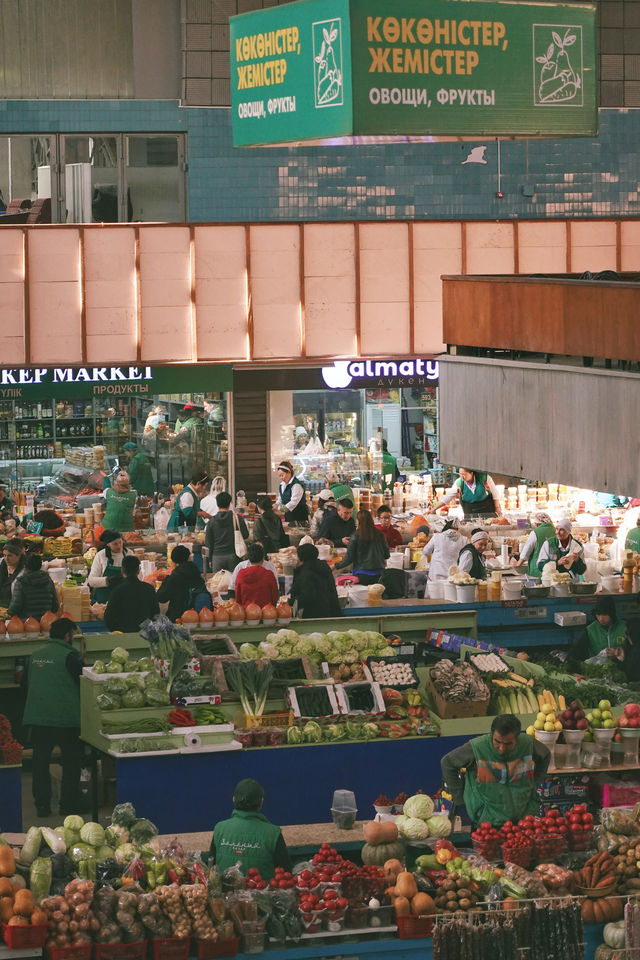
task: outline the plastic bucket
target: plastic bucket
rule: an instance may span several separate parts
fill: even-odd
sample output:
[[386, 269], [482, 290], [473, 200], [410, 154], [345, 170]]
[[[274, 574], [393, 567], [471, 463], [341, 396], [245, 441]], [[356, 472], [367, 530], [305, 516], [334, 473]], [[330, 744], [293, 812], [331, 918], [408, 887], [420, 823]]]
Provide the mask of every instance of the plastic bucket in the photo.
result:
[[365, 585], [352, 585], [349, 589], [349, 602], [351, 607], [359, 607], [368, 605], [368, 587]]
[[458, 602], [457, 595], [457, 586], [444, 580], [444, 599], [450, 602]]
[[404, 552], [400, 553], [392, 553], [386, 562], [386, 567], [390, 569], [402, 569], [404, 562]]
[[429, 580], [426, 585], [425, 596], [436, 600], [440, 600], [444, 599], [444, 591], [446, 580]]
[[457, 602], [462, 603], [471, 603], [475, 601], [476, 593], [476, 584], [470, 584], [466, 585], [456, 585]]

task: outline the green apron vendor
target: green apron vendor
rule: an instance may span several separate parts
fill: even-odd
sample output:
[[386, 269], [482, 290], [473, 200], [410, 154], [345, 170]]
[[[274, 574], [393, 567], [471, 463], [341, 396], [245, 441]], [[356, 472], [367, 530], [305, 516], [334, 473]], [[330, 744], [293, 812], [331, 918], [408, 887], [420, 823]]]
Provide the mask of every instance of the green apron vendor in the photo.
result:
[[568, 651], [568, 661], [575, 667], [605, 650], [608, 658], [615, 660], [622, 659], [627, 631], [626, 621], [619, 619], [613, 596], [602, 595], [597, 598], [592, 611], [595, 619], [582, 633]]
[[492, 477], [486, 473], [471, 469], [461, 467], [458, 472], [459, 476], [452, 486], [440, 500], [429, 508], [428, 514], [433, 513], [441, 507], [446, 505], [459, 498], [463, 513], [465, 518], [477, 516], [488, 517], [494, 517], [502, 514], [499, 497], [499, 492]]
[[113, 589], [123, 582], [121, 567], [123, 557], [127, 552], [122, 536], [117, 530], [105, 530], [101, 537], [102, 548], [95, 555], [87, 581], [88, 585], [93, 589], [93, 603], [107, 603], [111, 596]]
[[132, 487], [136, 490], [138, 494], [149, 497], [153, 497], [155, 490], [155, 486], [150, 463], [148, 457], [143, 451], [139, 450], [136, 443], [130, 441], [125, 443], [123, 449], [130, 455], [129, 468], [129, 474]]
[[528, 537], [521, 551], [518, 559], [512, 558], [511, 563], [515, 566], [520, 566], [526, 562], [528, 564], [527, 571], [530, 576], [539, 578], [538, 560], [543, 544], [555, 536], [555, 528], [551, 519], [546, 512], [538, 512], [533, 519], [534, 527]]
[[103, 519], [104, 528], [126, 532], [135, 530], [134, 513], [137, 497], [137, 490], [131, 489], [129, 476], [124, 470], [120, 470], [111, 486], [105, 489], [103, 493], [106, 505], [105, 513]]
[[175, 532], [185, 526], [192, 531], [196, 528], [199, 518], [203, 520], [209, 516], [200, 510], [200, 502], [206, 491], [210, 478], [203, 470], [199, 469], [192, 473], [189, 484], [180, 491], [176, 497], [172, 513], [167, 526], [169, 532]]
[[527, 734], [522, 733], [519, 719], [510, 713], [494, 717], [490, 733], [473, 739], [445, 755], [441, 761], [443, 782], [452, 796], [454, 808], [464, 805], [474, 827], [487, 821], [497, 828], [507, 821], [515, 822], [529, 814], [537, 814], [539, 806], [537, 787], [545, 780], [551, 756], [547, 747]]
[[262, 879], [268, 881], [274, 876], [276, 869], [291, 870], [291, 861], [280, 828], [269, 821], [261, 812], [264, 799], [263, 787], [256, 781], [247, 777], [236, 785], [233, 796], [234, 810], [230, 818], [220, 822], [215, 827], [209, 853], [210, 863], [215, 863], [220, 873], [239, 862], [243, 875], [251, 868], [257, 869]]

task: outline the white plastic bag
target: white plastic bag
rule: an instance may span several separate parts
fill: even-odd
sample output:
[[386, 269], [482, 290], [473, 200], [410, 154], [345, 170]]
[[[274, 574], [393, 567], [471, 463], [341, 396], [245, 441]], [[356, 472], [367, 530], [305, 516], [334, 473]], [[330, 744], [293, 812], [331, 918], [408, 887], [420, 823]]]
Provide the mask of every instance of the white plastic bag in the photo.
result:
[[157, 530], [166, 530], [171, 514], [169, 510], [164, 505], [155, 512], [154, 519], [154, 528]]

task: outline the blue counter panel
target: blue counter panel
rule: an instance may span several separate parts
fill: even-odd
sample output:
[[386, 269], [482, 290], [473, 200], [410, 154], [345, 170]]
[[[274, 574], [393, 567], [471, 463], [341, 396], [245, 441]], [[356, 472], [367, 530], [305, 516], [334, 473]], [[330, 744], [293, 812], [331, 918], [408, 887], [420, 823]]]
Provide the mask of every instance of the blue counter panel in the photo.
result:
[[158, 826], [160, 833], [198, 832], [212, 829], [215, 822], [230, 816], [234, 786], [246, 776], [258, 780], [265, 788], [264, 814], [276, 824], [323, 823], [329, 819], [334, 788], [354, 790], [361, 817], [367, 815], [375, 798], [382, 792], [392, 796], [400, 792], [411, 794], [420, 788], [432, 795], [441, 787], [440, 759], [443, 753], [459, 746], [468, 740], [468, 736], [445, 738], [418, 738], [367, 742], [251, 749], [235, 752], [117, 759], [117, 802], [131, 801], [138, 810]]

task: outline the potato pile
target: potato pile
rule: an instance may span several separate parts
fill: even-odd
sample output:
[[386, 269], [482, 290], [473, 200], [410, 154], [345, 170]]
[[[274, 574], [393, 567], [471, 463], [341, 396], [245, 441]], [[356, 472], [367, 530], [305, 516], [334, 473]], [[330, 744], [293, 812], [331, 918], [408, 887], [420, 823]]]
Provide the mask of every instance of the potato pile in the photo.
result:
[[435, 900], [436, 908], [446, 912], [454, 912], [458, 910], [469, 910], [473, 908], [479, 899], [478, 892], [478, 885], [468, 877], [464, 877], [456, 872], [450, 872], [439, 888]]
[[619, 846], [614, 858], [618, 890], [621, 894], [630, 893], [635, 893], [640, 890], [640, 870], [638, 866], [640, 859], [640, 840], [636, 841], [631, 838], [626, 838]]

